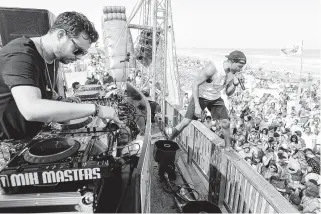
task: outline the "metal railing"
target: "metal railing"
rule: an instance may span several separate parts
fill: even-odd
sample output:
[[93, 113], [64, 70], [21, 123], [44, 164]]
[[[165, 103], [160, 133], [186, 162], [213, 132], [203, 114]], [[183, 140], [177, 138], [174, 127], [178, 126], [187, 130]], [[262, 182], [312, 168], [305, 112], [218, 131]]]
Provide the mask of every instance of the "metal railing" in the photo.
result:
[[[175, 141], [179, 144], [183, 151], [187, 153], [185, 160], [187, 164], [194, 165], [197, 170], [201, 180], [208, 189], [207, 196], [208, 200], [232, 213], [299, 213], [275, 188], [258, 173], [234, 151], [227, 151], [223, 149], [224, 141], [198, 121], [193, 121]], [[183, 114], [173, 107], [170, 103], [166, 102], [165, 113], [166, 117], [165, 124], [165, 129], [169, 130], [179, 123], [183, 118]]]

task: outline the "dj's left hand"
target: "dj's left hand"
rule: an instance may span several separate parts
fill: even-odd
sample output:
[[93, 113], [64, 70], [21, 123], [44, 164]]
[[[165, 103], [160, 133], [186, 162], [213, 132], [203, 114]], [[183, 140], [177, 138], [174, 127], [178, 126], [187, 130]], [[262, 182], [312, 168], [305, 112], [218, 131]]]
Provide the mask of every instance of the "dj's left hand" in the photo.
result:
[[61, 99], [62, 102], [79, 103], [81, 102], [81, 99], [78, 97], [68, 97], [66, 98]]

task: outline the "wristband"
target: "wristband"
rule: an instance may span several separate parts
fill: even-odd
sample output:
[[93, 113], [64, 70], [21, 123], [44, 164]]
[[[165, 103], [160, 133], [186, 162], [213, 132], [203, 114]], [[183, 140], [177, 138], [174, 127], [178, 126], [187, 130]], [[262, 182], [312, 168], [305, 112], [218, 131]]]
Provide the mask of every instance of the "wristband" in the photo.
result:
[[59, 101], [63, 99], [62, 95], [61, 97], [60, 95], [57, 99], [57, 101]]
[[98, 104], [94, 103], [95, 107], [95, 111], [93, 115], [91, 116], [95, 117], [98, 116], [99, 112], [99, 108]]
[[236, 86], [238, 86], [239, 83], [235, 84], [233, 80], [233, 85]]

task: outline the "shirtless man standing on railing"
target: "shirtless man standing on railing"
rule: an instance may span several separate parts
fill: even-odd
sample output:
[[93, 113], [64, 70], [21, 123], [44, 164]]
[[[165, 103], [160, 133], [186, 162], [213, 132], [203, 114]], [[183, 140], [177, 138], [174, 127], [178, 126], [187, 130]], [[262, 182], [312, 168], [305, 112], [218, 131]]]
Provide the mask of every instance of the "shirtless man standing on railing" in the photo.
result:
[[206, 107], [210, 110], [213, 120], [220, 120], [223, 129], [222, 133], [225, 140], [225, 148], [229, 150], [231, 146], [230, 121], [227, 109], [221, 96], [221, 92], [225, 87], [225, 92], [227, 96], [231, 96], [235, 92], [236, 86], [240, 83], [239, 79], [244, 89], [243, 81], [243, 77], [239, 74], [246, 62], [246, 57], [242, 51], [233, 51], [227, 56], [227, 60], [222, 63], [224, 64], [217, 67], [211, 62], [210, 62], [203, 68], [193, 84], [192, 89], [192, 97], [186, 112], [185, 117], [173, 130], [169, 140], [175, 139], [190, 123], [193, 119], [196, 120], [201, 117], [202, 112]]

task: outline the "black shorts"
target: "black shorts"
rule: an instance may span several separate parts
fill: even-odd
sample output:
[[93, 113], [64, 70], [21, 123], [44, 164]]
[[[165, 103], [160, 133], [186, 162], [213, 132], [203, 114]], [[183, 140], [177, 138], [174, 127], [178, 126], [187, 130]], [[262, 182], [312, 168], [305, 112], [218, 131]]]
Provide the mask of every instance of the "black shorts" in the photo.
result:
[[[208, 100], [200, 97], [199, 100], [200, 105], [202, 110], [203, 110], [207, 107], [208, 109], [211, 113], [213, 119], [216, 120], [225, 119], [229, 119], [228, 111], [226, 107], [225, 106], [223, 99], [221, 97], [215, 100]], [[195, 109], [195, 105], [194, 98], [192, 97], [187, 108], [186, 115], [185, 113], [185, 118], [195, 120], [199, 119], [194, 115]]]

